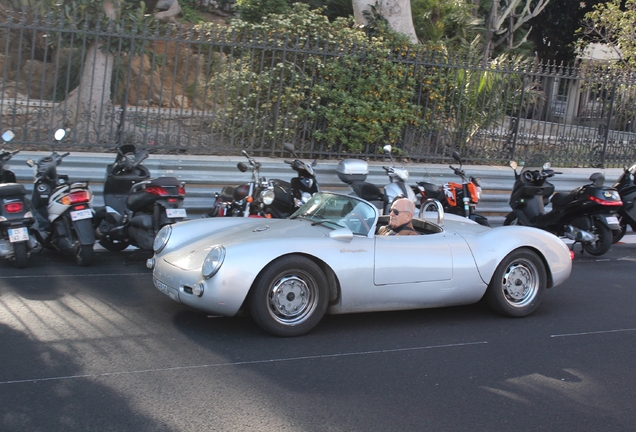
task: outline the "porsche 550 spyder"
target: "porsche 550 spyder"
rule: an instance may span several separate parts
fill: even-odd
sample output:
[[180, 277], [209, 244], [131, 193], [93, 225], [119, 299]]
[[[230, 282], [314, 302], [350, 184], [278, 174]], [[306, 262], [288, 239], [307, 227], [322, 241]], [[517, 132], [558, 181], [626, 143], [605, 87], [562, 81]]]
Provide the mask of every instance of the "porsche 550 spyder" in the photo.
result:
[[561, 240], [546, 231], [520, 226], [489, 228], [468, 219], [450, 215], [431, 221], [421, 214], [412, 221], [420, 235], [400, 236], [376, 236], [377, 229], [388, 223], [388, 216], [380, 216], [375, 206], [354, 196], [320, 192], [287, 219], [237, 218], [198, 219], [165, 226], [155, 238], [153, 256], [146, 263], [153, 271], [153, 281], [157, 289], [182, 304], [217, 315], [232, 316], [244, 308], [264, 330], [277, 336], [296, 336], [306, 333], [317, 325], [325, 313], [335, 314], [427, 308], [470, 304], [485, 299], [496, 312], [513, 317], [527, 316], [538, 307], [546, 289], [561, 284], [569, 277], [572, 265], [570, 250]]

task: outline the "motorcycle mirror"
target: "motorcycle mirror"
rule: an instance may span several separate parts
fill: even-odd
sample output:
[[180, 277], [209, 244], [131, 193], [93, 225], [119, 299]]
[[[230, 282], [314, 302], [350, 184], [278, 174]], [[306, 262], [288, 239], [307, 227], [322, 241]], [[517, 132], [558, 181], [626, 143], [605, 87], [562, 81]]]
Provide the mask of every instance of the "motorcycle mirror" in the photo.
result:
[[25, 161], [26, 163], [29, 167], [33, 167], [35, 166], [35, 162], [31, 159], [30, 158]]
[[510, 163], [509, 164], [512, 169], [515, 170], [517, 169], [518, 165], [516, 161], [510, 161]]
[[284, 150], [290, 153], [295, 157], [297, 157], [296, 155], [294, 146], [290, 143], [284, 143], [283, 146]]
[[455, 150], [452, 152], [452, 156], [454, 160], [461, 164], [462, 164], [461, 157], [459, 153]]
[[543, 164], [542, 169], [545, 170], [549, 170], [551, 167], [551, 163], [549, 162], [547, 162]]
[[246, 172], [248, 169], [248, 168], [244, 163], [240, 162], [237, 164], [237, 168], [242, 172]]
[[383, 152], [386, 154], [391, 155], [392, 151], [392, 146], [390, 145], [385, 145], [383, 148]]
[[15, 136], [15, 134], [10, 130], [6, 130], [2, 135], [2, 139], [6, 142], [8, 142], [12, 140]]
[[60, 141], [65, 137], [66, 133], [67, 132], [63, 129], [58, 129], [54, 134], [54, 136], [55, 140]]

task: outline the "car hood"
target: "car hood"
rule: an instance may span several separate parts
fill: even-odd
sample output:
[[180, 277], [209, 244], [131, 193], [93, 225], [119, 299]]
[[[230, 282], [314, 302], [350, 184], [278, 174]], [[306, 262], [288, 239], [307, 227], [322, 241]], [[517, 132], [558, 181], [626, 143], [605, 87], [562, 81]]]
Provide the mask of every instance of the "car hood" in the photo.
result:
[[[298, 219], [278, 219], [232, 218], [234, 223], [229, 224], [223, 219], [206, 219], [203, 224], [199, 221], [183, 222], [175, 225], [172, 237], [180, 241], [179, 246], [164, 254], [161, 258], [171, 264], [184, 270], [190, 270], [199, 269], [208, 253], [214, 246], [223, 245], [226, 249], [237, 243], [252, 242], [260, 242], [272, 239], [316, 238], [327, 237], [331, 229], [317, 225], [312, 227], [310, 221]], [[267, 247], [261, 246], [255, 243], [255, 247]], [[183, 238], [190, 235], [190, 238]]]

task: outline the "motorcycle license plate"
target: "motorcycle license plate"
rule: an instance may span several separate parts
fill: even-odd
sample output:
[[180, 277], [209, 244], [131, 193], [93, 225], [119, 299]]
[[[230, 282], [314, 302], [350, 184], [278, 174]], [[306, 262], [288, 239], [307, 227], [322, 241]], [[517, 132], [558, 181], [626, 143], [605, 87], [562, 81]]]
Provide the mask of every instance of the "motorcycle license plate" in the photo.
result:
[[15, 242], [26, 241], [29, 239], [28, 230], [25, 226], [21, 228], [9, 229], [8, 228], [9, 240], [11, 243]]
[[606, 222], [610, 225], [614, 224], [619, 225], [619, 222], [617, 217], [613, 216], [607, 216], [606, 218]]
[[85, 219], [92, 218], [92, 211], [89, 209], [84, 210], [70, 211], [71, 219], [74, 221]]
[[173, 209], [166, 209], [166, 214], [168, 218], [183, 218], [187, 217], [186, 210], [185, 208], [177, 208]]

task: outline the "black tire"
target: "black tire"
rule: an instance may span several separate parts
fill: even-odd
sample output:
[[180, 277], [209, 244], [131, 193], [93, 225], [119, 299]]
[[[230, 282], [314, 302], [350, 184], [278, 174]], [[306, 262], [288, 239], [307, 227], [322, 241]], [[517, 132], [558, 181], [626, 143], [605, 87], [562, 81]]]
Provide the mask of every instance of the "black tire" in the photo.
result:
[[627, 228], [627, 226], [619, 217], [620, 223], [620, 229], [618, 230], [612, 230], [612, 244], [619, 242], [624, 236], [626, 232]]
[[506, 217], [503, 224], [504, 226], [517, 225], [521, 225], [515, 213], [514, 212], [510, 212]]
[[583, 250], [593, 256], [599, 256], [608, 252], [611, 247], [613, 239], [612, 230], [603, 223], [599, 221], [597, 217], [593, 217], [593, 227], [592, 232], [598, 236], [598, 240], [595, 242], [582, 244]]
[[113, 252], [117, 252], [121, 251], [125, 249], [130, 245], [129, 241], [125, 240], [126, 241], [113, 240], [108, 237], [104, 237], [99, 240], [99, 244], [106, 249]]
[[27, 243], [26, 241], [17, 242], [13, 243], [14, 253], [14, 257], [13, 261], [16, 268], [22, 269], [27, 267], [28, 252]]
[[256, 280], [249, 294], [248, 301], [250, 313], [258, 325], [266, 331], [276, 336], [289, 337], [298, 336], [308, 332], [319, 323], [326, 311], [328, 303], [328, 294], [327, 279], [319, 266], [309, 259], [301, 256], [290, 256], [276, 260], [268, 266]]
[[540, 303], [547, 286], [547, 273], [544, 262], [535, 252], [522, 248], [511, 252], [501, 262], [495, 271], [485, 295], [485, 299], [491, 308], [502, 315], [513, 317], [521, 317], [529, 315], [536, 310]]
[[80, 245], [77, 251], [75, 256], [77, 264], [84, 267], [89, 266], [93, 263], [95, 254], [93, 245]]

